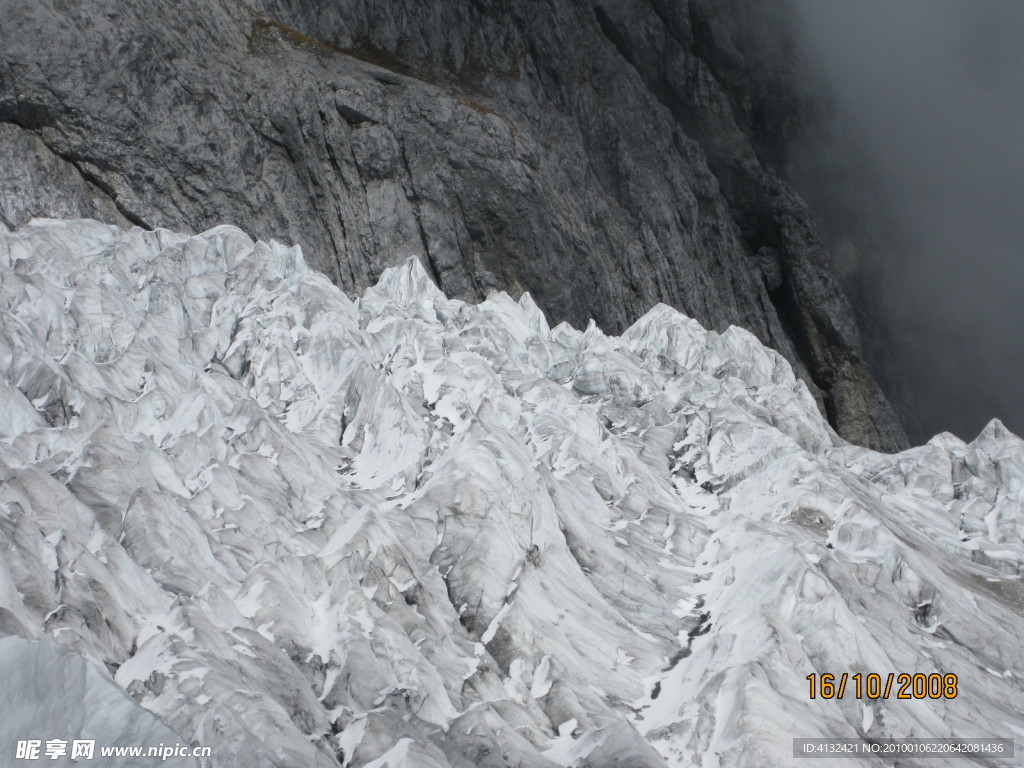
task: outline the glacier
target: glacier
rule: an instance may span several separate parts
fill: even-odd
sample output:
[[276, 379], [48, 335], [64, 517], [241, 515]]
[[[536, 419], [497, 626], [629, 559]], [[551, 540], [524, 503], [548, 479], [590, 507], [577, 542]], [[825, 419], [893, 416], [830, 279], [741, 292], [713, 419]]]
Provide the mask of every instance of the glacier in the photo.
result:
[[[300, 249], [256, 241], [229, 225], [192, 235], [41, 218], [0, 237], [0, 666], [11, 686], [0, 702], [0, 751], [8, 761], [18, 739], [55, 737], [208, 744], [214, 757], [166, 765], [427, 768], [789, 765], [794, 737], [1024, 737], [1024, 443], [995, 420], [970, 444], [946, 434], [894, 456], [856, 447], [836, 436], [784, 359], [735, 326], [719, 334], [660, 304], [618, 337], [549, 323], [531, 298], [494, 293], [477, 305], [445, 298], [415, 258], [383, 272], [377, 284], [353, 300], [306, 265]], [[808, 674], [956, 673], [956, 699], [810, 699]], [[1006, 765], [1006, 760], [914, 760], [912, 765]], [[847, 768], [891, 763], [846, 759]]]

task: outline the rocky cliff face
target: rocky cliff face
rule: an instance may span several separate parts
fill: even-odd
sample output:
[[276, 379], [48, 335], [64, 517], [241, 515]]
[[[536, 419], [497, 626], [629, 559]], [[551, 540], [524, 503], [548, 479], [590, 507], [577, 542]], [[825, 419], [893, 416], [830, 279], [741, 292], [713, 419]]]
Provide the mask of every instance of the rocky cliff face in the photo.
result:
[[741, 325], [792, 361], [841, 435], [870, 447], [891, 450], [905, 444], [904, 432], [864, 362], [854, 316], [832, 273], [809, 210], [786, 182], [813, 102], [785, 34], [785, 7], [779, 3], [638, 0], [605, 4], [587, 1], [442, 3], [192, 0], [175, 3], [2, 0], [0, 80], [0, 214], [9, 228], [37, 215], [76, 215], [191, 231], [230, 221], [259, 236], [301, 243], [314, 265], [347, 291], [368, 286], [387, 267], [413, 254], [422, 256], [440, 287], [453, 296], [478, 299], [494, 288], [530, 292], [551, 319], [582, 325], [591, 317], [612, 332], [623, 328], [660, 300], [679, 308], [713, 328]]

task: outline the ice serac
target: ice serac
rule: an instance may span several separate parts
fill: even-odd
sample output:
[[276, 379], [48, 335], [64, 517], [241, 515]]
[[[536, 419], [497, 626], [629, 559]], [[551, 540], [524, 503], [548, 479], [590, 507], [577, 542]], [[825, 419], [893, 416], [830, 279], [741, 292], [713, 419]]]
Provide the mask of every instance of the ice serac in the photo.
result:
[[552, 321], [584, 326], [591, 316], [610, 333], [622, 331], [659, 300], [679, 309], [713, 329], [742, 325], [793, 363], [842, 435], [870, 447], [891, 451], [907, 444], [902, 429], [863, 361], [854, 316], [831, 271], [812, 215], [786, 182], [802, 156], [812, 156], [803, 126], [813, 102], [794, 58], [782, 0], [594, 3], [589, 0], [453, 2], [330, 0], [185, 0], [171, 4], [128, 0], [0, 0], [0, 179], [0, 218], [9, 229], [37, 216], [86, 217], [197, 232], [228, 221], [259, 237], [301, 244], [318, 268], [346, 291], [373, 285], [384, 269], [416, 253], [447, 296], [481, 301], [491, 289], [530, 293]]
[[[477, 305], [445, 297], [418, 260], [405, 261], [354, 300], [305, 264], [299, 248], [255, 241], [231, 226], [192, 236], [79, 221], [38, 220], [0, 238], [0, 629], [0, 651], [38, 682], [86, 677], [97, 692], [117, 686], [153, 719], [137, 717], [139, 742], [159, 727], [214, 749], [213, 766], [527, 767], [760, 766], [786, 763], [795, 736], [1024, 736], [1024, 591], [1022, 587], [1024, 443], [995, 422], [969, 445], [943, 434], [921, 447], [892, 456], [853, 446], [836, 435], [787, 361], [744, 330], [711, 331], [666, 305], [656, 305], [619, 337], [548, 323], [529, 295], [493, 294]], [[957, 674], [956, 700], [809, 700], [806, 675], [846, 671]], [[16, 718], [26, 702], [4, 695], [0, 720]]]
[[[142, 757], [103, 756], [101, 746], [146, 747], [188, 747], [187, 742], [134, 701], [112, 681], [106, 671], [46, 637], [34, 642], [18, 637], [7, 636], [0, 640], [0, 673], [4, 682], [4, 716], [0, 724], [0, 744], [8, 764], [22, 762], [15, 759], [17, 741], [33, 739], [41, 743], [39, 759], [56, 766], [80, 765], [91, 759], [113, 768], [139, 768], [157, 763], [174, 768], [199, 768], [199, 759], [176, 757], [153, 758], [144, 752]], [[73, 752], [76, 739], [93, 743], [91, 757]], [[59, 740], [62, 754], [51, 757], [45, 753], [46, 741]]]

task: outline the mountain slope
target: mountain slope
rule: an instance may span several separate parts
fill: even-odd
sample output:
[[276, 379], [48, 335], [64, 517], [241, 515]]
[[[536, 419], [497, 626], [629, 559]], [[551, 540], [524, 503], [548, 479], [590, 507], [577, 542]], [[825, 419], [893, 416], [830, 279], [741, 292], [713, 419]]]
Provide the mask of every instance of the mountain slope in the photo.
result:
[[[300, 249], [254, 242], [237, 229], [222, 226], [198, 236], [120, 229], [92, 221], [38, 221], [0, 237], [0, 632], [31, 640], [49, 638], [89, 663], [93, 679], [110, 679], [184, 740], [210, 745], [216, 766], [761, 766], [786, 760], [796, 736], [1024, 736], [1021, 544], [1024, 443], [994, 422], [970, 445], [943, 434], [920, 448], [890, 456], [852, 446], [835, 435], [786, 361], [740, 328], [714, 333], [665, 305], [656, 306], [618, 337], [547, 324], [531, 298], [494, 294], [477, 306], [443, 296], [416, 260], [388, 270], [355, 301], [305, 265]], [[950, 672], [959, 676], [958, 698], [920, 701], [808, 700], [808, 673]], [[40, 676], [55, 675], [52, 651], [21, 654]]]
[[177, 3], [1, 0], [0, 172], [29, 181], [0, 195], [0, 216], [11, 228], [37, 216], [83, 216], [197, 232], [229, 221], [260, 237], [301, 244], [331, 280], [349, 292], [373, 285], [385, 268], [419, 254], [440, 288], [453, 297], [479, 301], [492, 289], [531, 293], [550, 319], [621, 331], [657, 302], [668, 303], [718, 331], [740, 324], [789, 359], [843, 436], [871, 447], [892, 451], [908, 444], [897, 419], [862, 358], [860, 336], [850, 307], [831, 272], [813, 217], [785, 180], [795, 155], [811, 156], [802, 125], [810, 103], [804, 78], [792, 72], [783, 14], [777, 3], [533, 2], [434, 3], [264, 2], [250, 6], [230, 0], [187, 0]]

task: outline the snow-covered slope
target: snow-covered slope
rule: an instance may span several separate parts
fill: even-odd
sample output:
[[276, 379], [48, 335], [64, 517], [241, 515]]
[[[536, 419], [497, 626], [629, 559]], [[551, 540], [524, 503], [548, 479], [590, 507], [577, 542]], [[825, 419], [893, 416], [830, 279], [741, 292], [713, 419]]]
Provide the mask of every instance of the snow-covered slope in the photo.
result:
[[[789, 764], [793, 736], [1024, 736], [1023, 442], [994, 422], [970, 445], [945, 435], [894, 457], [849, 446], [834, 435], [785, 361], [740, 329], [716, 335], [666, 306], [657, 306], [619, 338], [547, 324], [532, 300], [495, 294], [477, 307], [444, 298], [414, 260], [386, 272], [357, 302], [305, 267], [301, 253], [222, 226], [198, 236], [116, 229], [90, 221], [37, 221], [0, 239], [0, 632], [48, 644], [38, 652], [3, 640], [0, 649], [45, 678], [84, 674], [53, 641], [88, 661], [94, 688], [109, 678], [186, 741], [212, 746], [216, 766], [452, 766], [760, 766]], [[807, 674], [937, 672], [959, 675], [958, 698], [933, 700], [809, 700]], [[5, 719], [29, 704], [6, 694], [0, 704]], [[138, 714], [140, 744], [160, 726]]]

